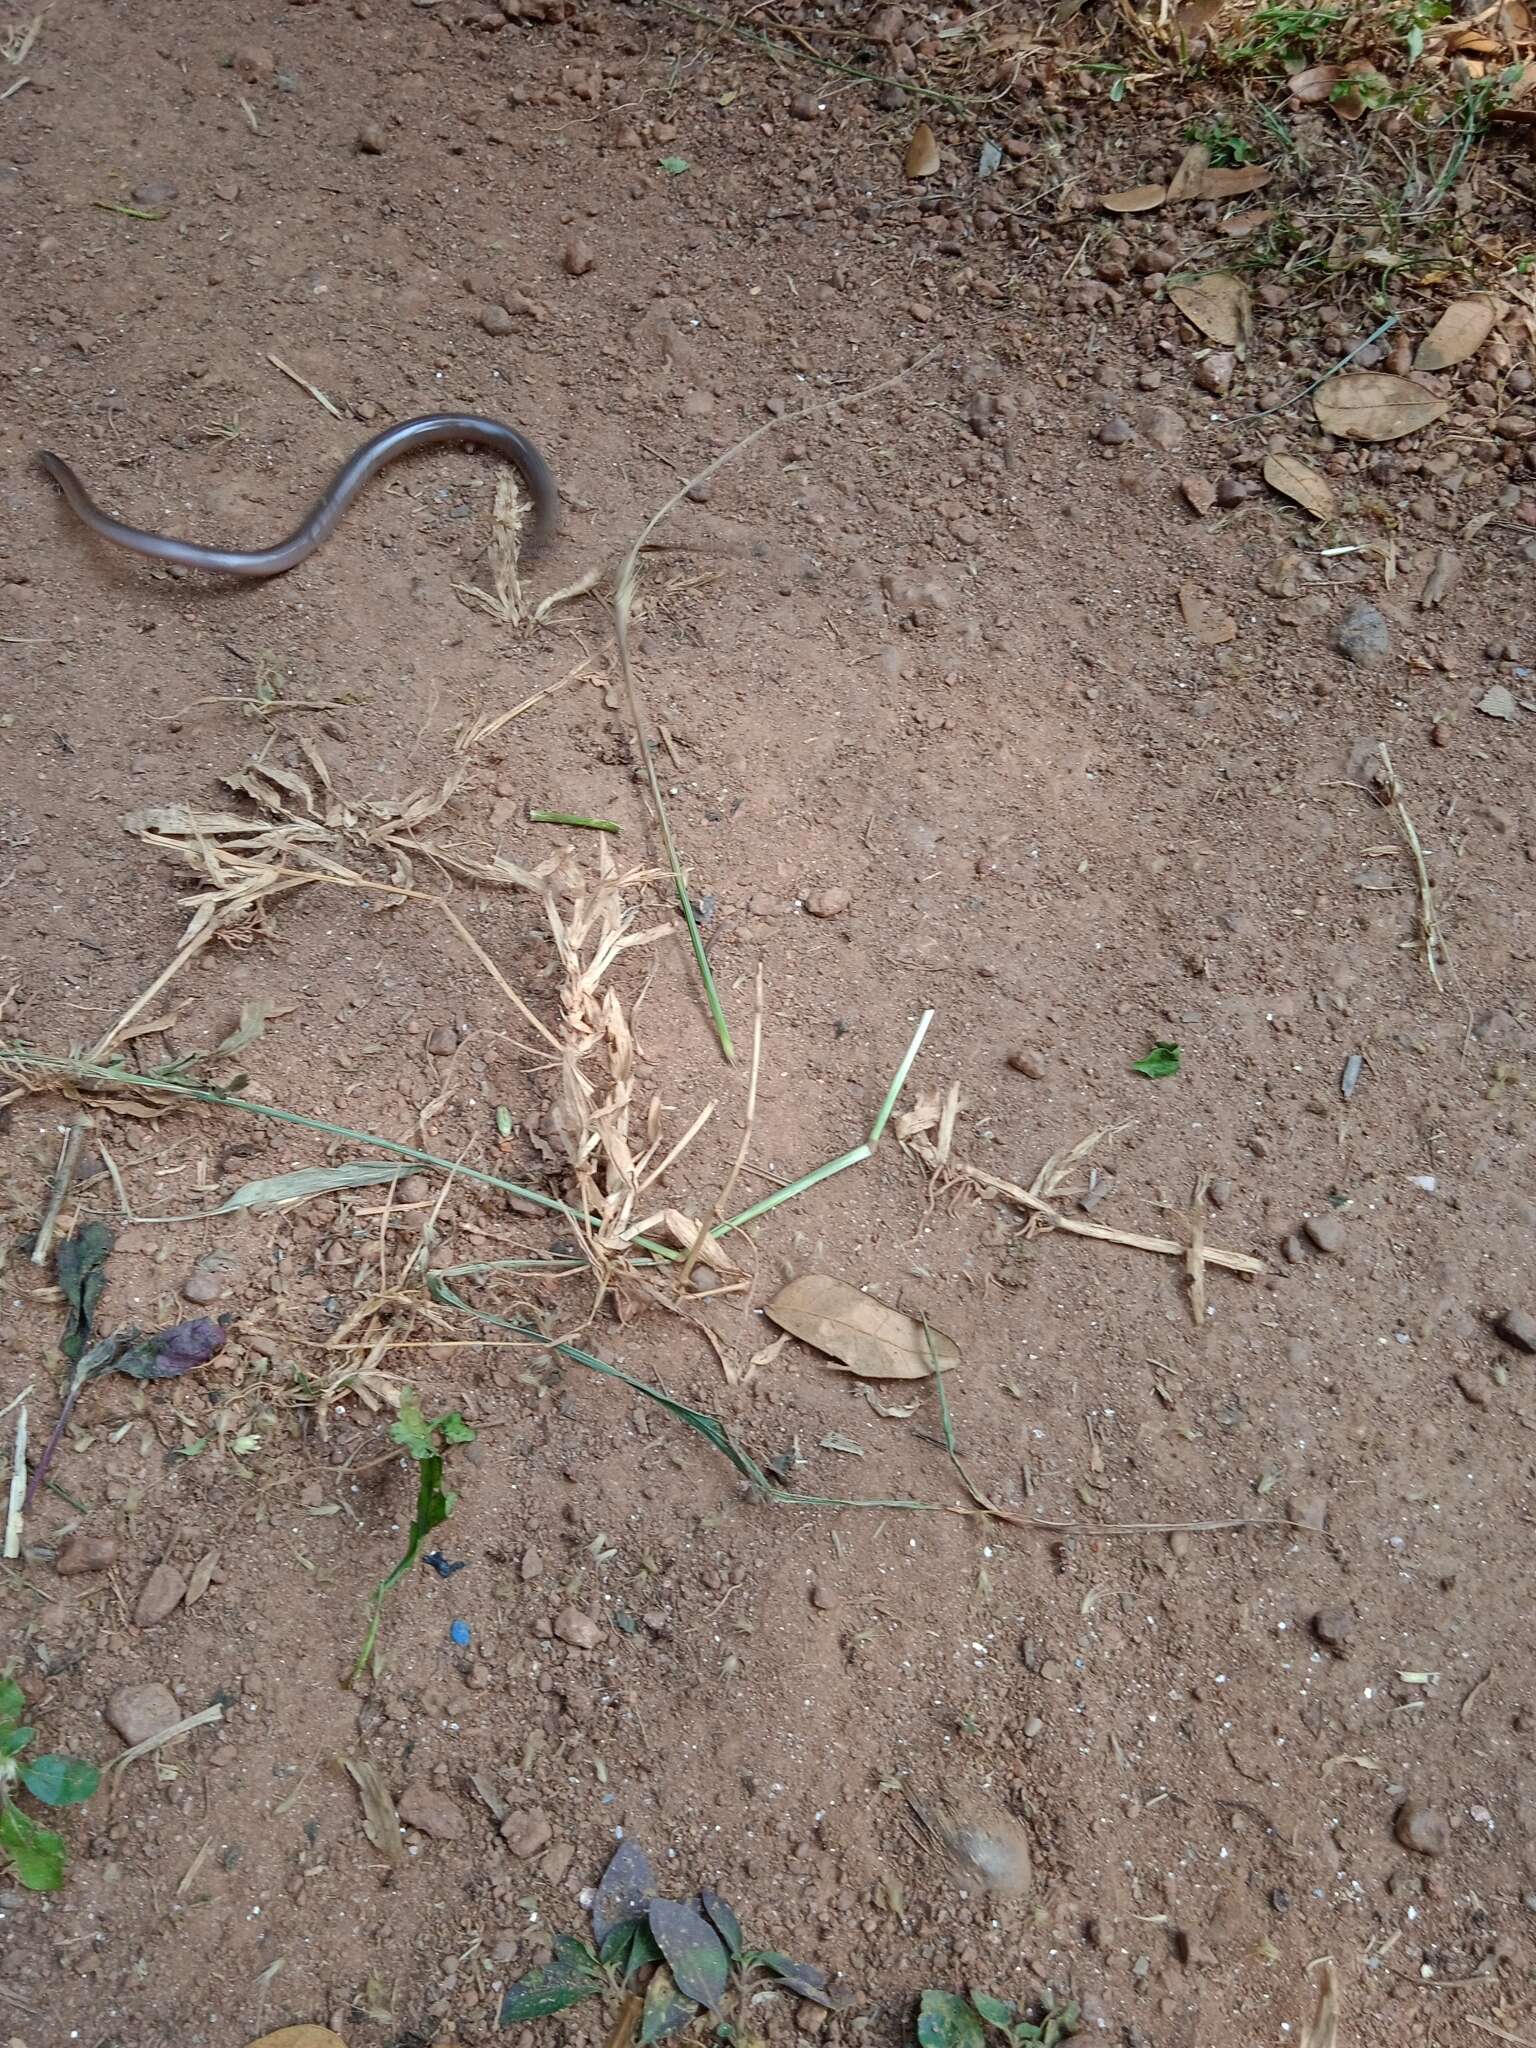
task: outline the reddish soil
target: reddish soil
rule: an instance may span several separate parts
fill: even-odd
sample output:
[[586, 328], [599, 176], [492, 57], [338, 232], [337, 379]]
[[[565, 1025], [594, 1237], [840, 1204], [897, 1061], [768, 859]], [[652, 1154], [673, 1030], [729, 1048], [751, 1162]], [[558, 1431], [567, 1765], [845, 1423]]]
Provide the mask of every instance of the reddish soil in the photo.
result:
[[[691, 1323], [637, 1298], [588, 1322], [585, 1280], [464, 1283], [716, 1417], [803, 1492], [966, 1506], [925, 1388], [872, 1391], [791, 1342], [747, 1377], [777, 1284], [816, 1269], [931, 1317], [962, 1349], [949, 1397], [965, 1467], [997, 1507], [1066, 1531], [960, 1514], [771, 1507], [663, 1411], [548, 1351], [486, 1346], [468, 1319], [403, 1317], [379, 1373], [473, 1419], [441, 1548], [467, 1572], [414, 1571], [388, 1604], [378, 1682], [347, 1691], [370, 1590], [401, 1551], [414, 1480], [364, 1399], [313, 1400], [358, 1359], [324, 1347], [417, 1246], [443, 1176], [267, 1215], [154, 1223], [211, 1207], [244, 1182], [361, 1149], [218, 1108], [133, 1118], [100, 1097], [61, 1227], [98, 1216], [119, 1231], [99, 1327], [174, 1323], [196, 1262], [225, 1252], [226, 1352], [184, 1381], [91, 1387], [0, 1588], [9, 1656], [45, 1745], [109, 1762], [118, 1688], [149, 1680], [224, 1718], [127, 1768], [63, 1823], [74, 1861], [57, 1896], [0, 1892], [0, 2014], [12, 2048], [237, 2048], [273, 2026], [327, 2019], [352, 2047], [491, 2042], [500, 1992], [580, 1910], [621, 1829], [735, 1904], [758, 1937], [843, 1972], [854, 2001], [837, 2019], [776, 1999], [759, 2024], [871, 2048], [908, 2041], [926, 1985], [1080, 1998], [1091, 2038], [1182, 2048], [1301, 2040], [1319, 1956], [1337, 1963], [1347, 2041], [1425, 2044], [1528, 2034], [1536, 1889], [1536, 1674], [1524, 1573], [1536, 1500], [1530, 1360], [1494, 1324], [1535, 1304], [1530, 513], [1520, 432], [1522, 342], [1441, 380], [1454, 409], [1432, 432], [1377, 453], [1321, 443], [1308, 410], [1227, 426], [1364, 338], [1296, 293], [1269, 314], [1228, 402], [1195, 389], [1196, 338], [1112, 250], [1085, 285], [1086, 197], [1015, 232], [944, 125], [936, 212], [901, 175], [912, 118], [857, 86], [773, 65], [672, 15], [614, 6], [490, 29], [455, 3], [52, 9], [0, 116], [4, 246], [3, 582], [7, 1039], [58, 1054], [96, 1041], [177, 953], [191, 876], [122, 828], [145, 807], [250, 808], [219, 782], [254, 755], [378, 802], [466, 777], [429, 836], [471, 857], [537, 862], [573, 835], [524, 822], [530, 804], [618, 820], [623, 864], [658, 859], [599, 603], [510, 629], [455, 594], [483, 569], [495, 463], [450, 447], [388, 472], [308, 564], [260, 587], [177, 579], [89, 539], [31, 460], [51, 446], [125, 519], [232, 545], [277, 539], [369, 425], [448, 408], [512, 418], [546, 448], [566, 495], [559, 542], [526, 572], [540, 595], [617, 553], [676, 485], [772, 414], [915, 367], [896, 389], [767, 435], [677, 509], [644, 569], [638, 670], [672, 746], [659, 765], [739, 1044], [765, 975], [762, 1091], [740, 1205], [860, 1140], [924, 1008], [937, 1011], [906, 1095], [960, 1083], [956, 1155], [1014, 1182], [1106, 1126], [1098, 1223], [1186, 1240], [1202, 1174], [1205, 1241], [1263, 1259], [1258, 1280], [1209, 1270], [1197, 1329], [1182, 1260], [1049, 1232], [928, 1182], [897, 1142], [755, 1225], [749, 1291], [708, 1312], [730, 1375]], [[527, 1024], [431, 906], [312, 888], [174, 977], [125, 1051], [142, 1068], [217, 1044], [254, 997], [289, 1003], [241, 1058], [255, 1099], [555, 1188], [533, 1138], [550, 1084]], [[670, 1135], [719, 1102], [664, 1198], [706, 1212], [740, 1143], [746, 1075], [722, 1067], [681, 940], [614, 971]], [[36, 1093], [11, 1106], [3, 1145], [10, 1246], [0, 1403], [29, 1387], [34, 1446], [55, 1413], [61, 1302], [27, 1256], [73, 1105]], [[416, 862], [517, 992], [552, 1022], [558, 975], [538, 903]], [[1033, 1843], [1033, 1885], [990, 1897], [914, 1836], [907, 1796], [1021, 1823]], [[432, 1224], [438, 1265], [550, 1251], [569, 1231], [457, 1181]], [[1342, 506], [1328, 558], [1297, 508], [1259, 491], [1196, 518], [1180, 479], [1250, 481], [1271, 442], [1329, 469]], [[1448, 960], [1436, 991], [1400, 822], [1364, 789], [1385, 740], [1424, 848]], [[439, 1837], [409, 1828], [398, 1864], [371, 1843], [343, 1758], [371, 1761], [406, 1808], [435, 1791]], [[137, 1627], [149, 1573], [214, 1555], [203, 1597]], [[1392, 649], [1369, 666], [1341, 659], [1330, 634], [1354, 599], [1381, 607]], [[578, 679], [465, 753], [455, 736], [586, 665]], [[109, 1570], [61, 1576], [58, 1548], [77, 1529], [114, 1546]], [[1236, 629], [1212, 647], [1180, 615], [1182, 585]], [[1417, 603], [1443, 545], [1463, 559], [1443, 608]], [[1183, 1048], [1176, 1079], [1131, 1071], [1154, 1040]], [[585, 2008], [525, 2038], [600, 2042]], [[600, 1624], [592, 1650], [550, 1634], [569, 1606]], [[334, 400], [334, 419], [269, 363], [274, 353]], [[241, 706], [275, 668], [292, 709]], [[1104, 140], [1128, 184], [1151, 142]], [[1021, 116], [1019, 174], [1050, 169]], [[1502, 683], [1513, 721], [1474, 707]]]

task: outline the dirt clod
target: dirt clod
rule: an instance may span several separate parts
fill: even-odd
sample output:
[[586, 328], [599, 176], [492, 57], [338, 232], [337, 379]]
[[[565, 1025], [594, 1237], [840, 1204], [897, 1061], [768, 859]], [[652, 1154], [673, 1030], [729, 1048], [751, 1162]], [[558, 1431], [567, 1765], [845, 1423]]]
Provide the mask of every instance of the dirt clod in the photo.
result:
[[449, 1841], [460, 1839], [467, 1831], [462, 1811], [448, 1795], [419, 1780], [406, 1787], [396, 1803], [401, 1822], [436, 1840]]
[[117, 1546], [114, 1538], [77, 1531], [67, 1538], [60, 1547], [55, 1560], [55, 1570], [61, 1577], [79, 1576], [109, 1569], [116, 1562]]
[[567, 245], [562, 255], [562, 266], [567, 274], [573, 278], [585, 276], [593, 270], [596, 262], [596, 256], [589, 243], [583, 239], [578, 238]]
[[1350, 605], [1335, 625], [1330, 636], [1333, 648], [1346, 659], [1359, 666], [1375, 665], [1389, 656], [1392, 645], [1390, 631], [1384, 616], [1376, 607], [1361, 599]]
[[1343, 1249], [1346, 1237], [1345, 1225], [1337, 1212], [1326, 1210], [1305, 1219], [1302, 1227], [1306, 1237], [1317, 1250], [1326, 1254], [1335, 1254]]
[[604, 1639], [604, 1631], [600, 1624], [579, 1609], [569, 1605], [560, 1611], [554, 1620], [554, 1633], [564, 1642], [576, 1648], [589, 1651], [597, 1648]]
[[1029, 1079], [1040, 1080], [1045, 1078], [1048, 1070], [1046, 1061], [1040, 1053], [1031, 1049], [1018, 1049], [1008, 1054], [1006, 1063], [1011, 1070]]
[[546, 1848], [552, 1839], [553, 1830], [548, 1816], [541, 1809], [532, 1812], [511, 1814], [501, 1823], [499, 1834], [514, 1854], [526, 1861]]
[[140, 1592], [134, 1611], [134, 1625], [145, 1631], [165, 1621], [186, 1596], [187, 1580], [175, 1567], [163, 1562], [153, 1569]]
[[359, 154], [375, 156], [384, 154], [387, 148], [387, 141], [383, 127], [377, 123], [366, 123], [357, 130], [355, 146]]
[[804, 900], [807, 913], [818, 918], [827, 919], [841, 916], [847, 912], [851, 903], [851, 893], [845, 888], [834, 887], [812, 893]]
[[1394, 1818], [1394, 1832], [1399, 1843], [1415, 1854], [1431, 1858], [1445, 1855], [1451, 1847], [1451, 1834], [1447, 1820], [1440, 1812], [1417, 1799], [1410, 1797], [1401, 1804]]

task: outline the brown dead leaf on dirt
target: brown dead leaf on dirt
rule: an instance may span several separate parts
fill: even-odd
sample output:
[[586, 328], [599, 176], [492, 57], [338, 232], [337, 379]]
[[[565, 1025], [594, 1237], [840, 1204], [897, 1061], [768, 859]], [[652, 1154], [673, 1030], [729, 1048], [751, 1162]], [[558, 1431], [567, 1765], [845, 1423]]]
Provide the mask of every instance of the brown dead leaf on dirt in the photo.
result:
[[861, 1389], [865, 1399], [874, 1412], [882, 1418], [903, 1420], [908, 1419], [916, 1413], [918, 1405], [916, 1402], [895, 1406], [889, 1406], [882, 1402], [872, 1387], [866, 1384]]
[[1290, 93], [1301, 103], [1309, 105], [1327, 104], [1332, 111], [1347, 121], [1358, 120], [1367, 110], [1368, 100], [1357, 84], [1368, 79], [1378, 80], [1385, 87], [1386, 82], [1369, 59], [1359, 58], [1342, 65], [1327, 63], [1314, 66], [1292, 75], [1288, 82]]
[[183, 1601], [183, 1607], [190, 1608], [208, 1592], [220, 1554], [216, 1548], [206, 1553], [194, 1566], [189, 1576], [188, 1585]]
[[1221, 166], [1208, 168], [1200, 179], [1198, 190], [1191, 196], [1201, 200], [1217, 200], [1244, 195], [1260, 190], [1271, 182], [1274, 175], [1274, 166], [1252, 164], [1241, 166]]
[[1170, 286], [1168, 297], [1202, 334], [1221, 345], [1242, 350], [1248, 342], [1252, 318], [1252, 295], [1246, 280], [1231, 272], [1214, 272], [1190, 282]]
[[1111, 212], [1125, 214], [1146, 212], [1161, 206], [1168, 199], [1168, 186], [1161, 184], [1129, 188], [1106, 195], [1099, 200], [1102, 208]]
[[927, 123], [919, 123], [912, 135], [904, 159], [904, 174], [909, 179], [922, 179], [933, 175], [940, 167], [940, 151], [932, 130]]
[[1414, 354], [1413, 367], [1416, 371], [1434, 373], [1453, 367], [1471, 358], [1486, 342], [1503, 313], [1503, 304], [1490, 295], [1476, 294], [1457, 300], [1447, 307]]
[[1214, 647], [1229, 643], [1237, 638], [1237, 624], [1192, 583], [1186, 583], [1179, 588], [1178, 600], [1184, 623], [1194, 639], [1203, 646]]
[[285, 2027], [264, 2035], [250, 2044], [248, 2048], [346, 2048], [346, 2043], [328, 2027], [317, 2024], [299, 2024]]
[[780, 1327], [862, 1378], [911, 1380], [927, 1378], [935, 1370], [951, 1369], [960, 1363], [957, 1345], [941, 1332], [831, 1276], [811, 1273], [796, 1277], [765, 1305], [764, 1313]]
[[1391, 441], [1435, 424], [1449, 410], [1449, 402], [1411, 379], [1384, 372], [1367, 371], [1343, 373], [1326, 381], [1313, 396], [1314, 415], [1325, 432], [1348, 439], [1373, 443]]
[[365, 1834], [390, 1864], [402, 1864], [406, 1858], [399, 1817], [392, 1798], [379, 1771], [370, 1761], [345, 1758], [343, 1764], [357, 1786], [365, 1818]]
[[1198, 193], [1204, 176], [1210, 169], [1209, 149], [1203, 144], [1196, 143], [1188, 149], [1167, 185], [1166, 198], [1171, 203], [1194, 197]]
[[1313, 2012], [1303, 2027], [1299, 2039], [1299, 2048], [1337, 2048], [1340, 2013], [1338, 1980], [1335, 1967], [1331, 1960], [1325, 1958], [1317, 1965], [1316, 2000]]
[[1271, 488], [1290, 499], [1318, 520], [1330, 520], [1336, 515], [1337, 506], [1334, 491], [1325, 476], [1297, 458], [1282, 453], [1267, 457], [1262, 470], [1263, 479]]

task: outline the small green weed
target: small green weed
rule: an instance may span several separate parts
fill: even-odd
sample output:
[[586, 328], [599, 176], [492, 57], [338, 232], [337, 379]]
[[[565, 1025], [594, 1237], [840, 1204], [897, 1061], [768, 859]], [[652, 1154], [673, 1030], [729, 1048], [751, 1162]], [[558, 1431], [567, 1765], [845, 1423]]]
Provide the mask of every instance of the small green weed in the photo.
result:
[[1205, 146], [1211, 165], [1217, 167], [1241, 167], [1254, 161], [1257, 154], [1255, 147], [1230, 121], [1221, 117], [1214, 117], [1207, 121], [1190, 123], [1184, 130], [1186, 140]]
[[505, 1993], [500, 2012], [501, 2027], [525, 2024], [595, 1998], [630, 2000], [630, 2037], [641, 2047], [675, 2037], [733, 2043], [735, 2048], [760, 2048], [762, 2038], [747, 2023], [752, 2007], [779, 1989], [834, 2012], [846, 2002], [821, 1970], [773, 1951], [747, 1948], [736, 1912], [717, 1894], [708, 1890], [683, 1903], [657, 1896], [651, 1861], [638, 1843], [624, 1841], [609, 1864], [593, 1899], [591, 1940], [567, 1934], [556, 1936], [552, 1961], [528, 1973]]
[[1081, 2015], [1076, 2003], [1061, 2007], [1047, 2005], [1037, 2022], [1025, 2018], [1011, 2003], [973, 1989], [967, 1996], [943, 1989], [929, 1989], [922, 1994], [917, 2025], [917, 2048], [985, 2048], [989, 2028], [997, 2033], [1014, 2048], [1052, 2048], [1081, 2031]]
[[372, 1593], [365, 1640], [350, 1677], [354, 1687], [375, 1658], [385, 1599], [414, 1567], [429, 1536], [449, 1519], [459, 1498], [444, 1487], [444, 1454], [448, 1448], [473, 1442], [477, 1434], [455, 1410], [427, 1423], [414, 1390], [406, 1389], [402, 1397], [399, 1415], [389, 1434], [418, 1465], [417, 1499], [405, 1553]]
[[18, 1786], [47, 1807], [66, 1807], [89, 1799], [99, 1786], [100, 1772], [94, 1765], [59, 1754], [43, 1754], [24, 1761], [23, 1752], [30, 1746], [34, 1731], [21, 1722], [27, 1703], [19, 1685], [11, 1678], [0, 1678], [0, 1851], [22, 1888], [35, 1891], [56, 1891], [62, 1887], [67, 1864], [67, 1847], [62, 1837], [22, 1812], [14, 1797]]

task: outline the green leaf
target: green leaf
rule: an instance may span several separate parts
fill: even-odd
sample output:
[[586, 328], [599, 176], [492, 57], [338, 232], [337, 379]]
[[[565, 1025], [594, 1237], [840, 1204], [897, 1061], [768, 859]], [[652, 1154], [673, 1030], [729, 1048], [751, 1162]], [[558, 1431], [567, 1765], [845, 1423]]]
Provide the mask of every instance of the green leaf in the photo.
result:
[[34, 1822], [8, 1800], [0, 1799], [0, 1848], [8, 1856], [17, 1879], [23, 1888], [34, 1891], [56, 1891], [62, 1887], [67, 1860], [67, 1849], [62, 1837]]
[[729, 1958], [718, 1934], [695, 1908], [682, 1902], [653, 1898], [648, 1911], [649, 1927], [683, 1996], [700, 2006], [716, 2011], [722, 2001], [729, 1974]]
[[383, 1605], [389, 1593], [413, 1570], [428, 1537], [451, 1517], [458, 1496], [443, 1486], [443, 1454], [436, 1448], [435, 1425], [427, 1424], [413, 1390], [404, 1391], [398, 1418], [390, 1433], [418, 1463], [418, 1486], [416, 1506], [405, 1553], [373, 1592], [364, 1642], [350, 1678], [355, 1685], [373, 1657], [381, 1624]]
[[56, 1279], [70, 1309], [59, 1347], [72, 1366], [78, 1363], [90, 1340], [96, 1313], [105, 1283], [105, 1263], [114, 1245], [113, 1233], [105, 1224], [90, 1221], [58, 1245], [55, 1267]]
[[995, 1998], [988, 1994], [972, 1989], [969, 1994], [971, 2005], [984, 2022], [1005, 2032], [1012, 2028], [1017, 2017], [1016, 2010], [1011, 2003]]
[[398, 1416], [390, 1431], [391, 1439], [405, 1448], [414, 1459], [423, 1460], [433, 1454], [434, 1446], [430, 1427], [427, 1423], [414, 1390], [406, 1389], [402, 1395], [401, 1404]]
[[63, 1807], [82, 1803], [94, 1794], [100, 1782], [100, 1770], [88, 1762], [56, 1754], [43, 1754], [25, 1763], [20, 1768], [21, 1781], [36, 1799], [51, 1807]]
[[557, 1936], [551, 1962], [532, 1970], [508, 1989], [503, 1999], [498, 2022], [503, 2027], [557, 2014], [601, 1992], [604, 1987], [596, 1956], [588, 1945], [569, 1935]]
[[476, 1431], [464, 1421], [457, 1411], [450, 1411], [439, 1419], [433, 1426], [434, 1430], [440, 1433], [442, 1442], [448, 1446], [464, 1445], [476, 1441]]
[[15, 1758], [28, 1744], [32, 1739], [35, 1731], [29, 1726], [18, 1726], [6, 1730], [0, 1737], [0, 1759], [7, 1760]]
[[648, 2048], [648, 2044], [661, 2041], [678, 2032], [695, 2018], [698, 2010], [696, 2003], [680, 1994], [666, 1965], [662, 1964], [655, 1972], [647, 1988], [644, 2004], [640, 2035], [640, 2048]]
[[966, 1999], [958, 1994], [946, 1990], [930, 1989], [921, 1994], [917, 2033], [919, 2048], [985, 2048], [985, 2038], [981, 2022]]
[[730, 1905], [717, 1893], [710, 1889], [701, 1893], [699, 1902], [703, 1910], [720, 1935], [733, 1962], [739, 1961], [743, 1948], [743, 1935], [739, 1920]]
[[1044, 2048], [1057, 2048], [1057, 2044], [1077, 2034], [1081, 2027], [1081, 2010], [1075, 2002], [1063, 2008], [1055, 2008], [1047, 2014], [1040, 2031], [1040, 2040]]
[[1132, 1064], [1132, 1071], [1149, 1079], [1160, 1079], [1175, 1076], [1180, 1072], [1181, 1060], [1180, 1047], [1175, 1043], [1158, 1041], [1146, 1055]]
[[26, 1709], [26, 1698], [20, 1686], [12, 1678], [0, 1678], [0, 1728], [8, 1728], [16, 1726]]
[[678, 156], [667, 156], [659, 160], [659, 167], [670, 175], [680, 175], [689, 169], [689, 160]]

